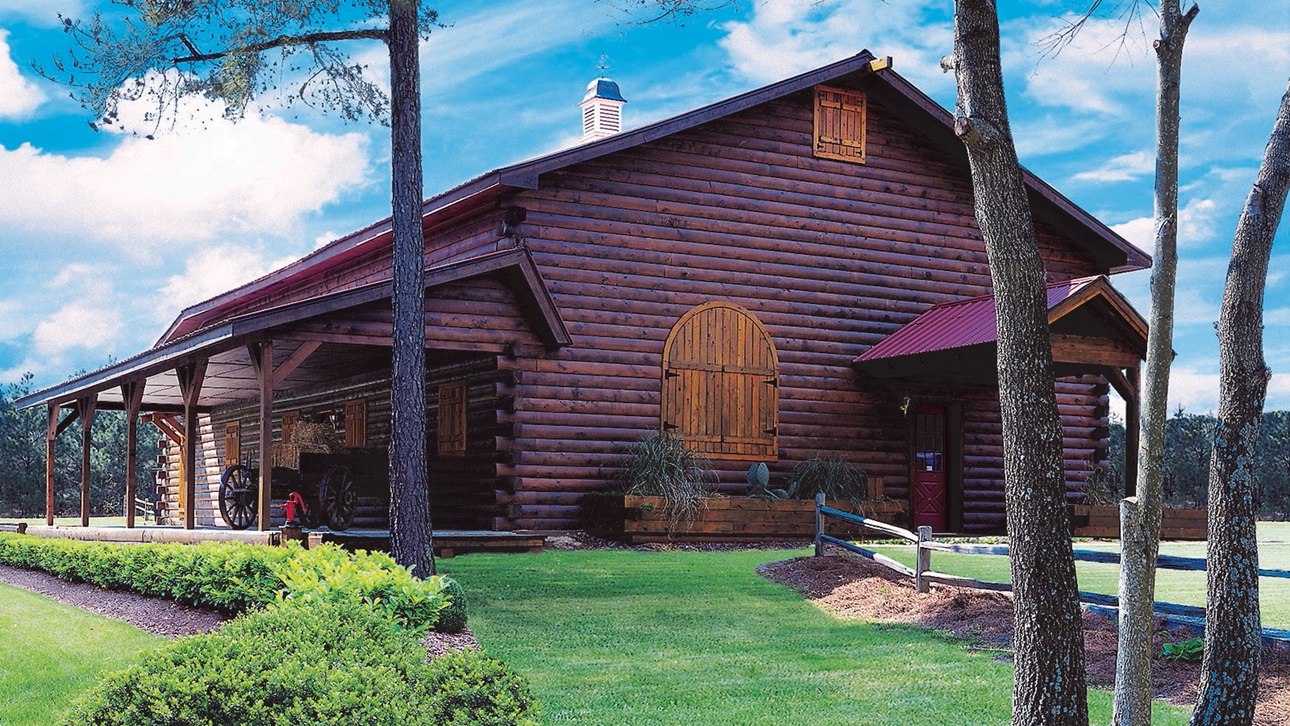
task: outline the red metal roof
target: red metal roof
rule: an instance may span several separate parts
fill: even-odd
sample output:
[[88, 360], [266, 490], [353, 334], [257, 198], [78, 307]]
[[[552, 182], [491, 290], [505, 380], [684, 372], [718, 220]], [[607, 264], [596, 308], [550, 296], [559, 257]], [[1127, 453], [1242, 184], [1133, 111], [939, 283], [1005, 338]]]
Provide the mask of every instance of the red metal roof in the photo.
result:
[[[858, 362], [913, 355], [994, 342], [997, 338], [995, 298], [992, 294], [973, 298], [941, 304], [933, 307], [855, 359]], [[1051, 283], [1046, 286], [1048, 307], [1050, 311], [1085, 288], [1105, 278], [1094, 276]]]

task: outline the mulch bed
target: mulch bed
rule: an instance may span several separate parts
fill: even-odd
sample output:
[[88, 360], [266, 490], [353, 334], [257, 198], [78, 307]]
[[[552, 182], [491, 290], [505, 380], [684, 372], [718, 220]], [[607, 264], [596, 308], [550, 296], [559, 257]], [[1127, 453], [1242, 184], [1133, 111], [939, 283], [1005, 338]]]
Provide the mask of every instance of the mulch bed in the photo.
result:
[[146, 596], [130, 592], [108, 590], [92, 584], [67, 582], [47, 573], [0, 565], [0, 582], [36, 592], [57, 601], [94, 613], [125, 622], [143, 631], [170, 638], [214, 631], [234, 615], [180, 604], [167, 599]]
[[[179, 604], [167, 599], [146, 596], [126, 591], [108, 590], [92, 584], [67, 582], [45, 572], [0, 565], [0, 582], [41, 594], [52, 599], [84, 610], [127, 623], [148, 633], [171, 638], [211, 632], [235, 616], [227, 613]], [[473, 634], [468, 628], [457, 634], [430, 632], [421, 640], [430, 659], [457, 650], [475, 649], [479, 647]]]
[[[916, 593], [912, 580], [866, 559], [838, 555], [817, 558], [805, 557], [761, 565], [757, 573], [802, 593], [823, 609], [839, 617], [909, 624], [935, 629], [1000, 651], [1001, 657], [1009, 657], [1012, 638], [1012, 600], [1010, 595], [931, 583], [929, 593]], [[1268, 646], [1263, 652], [1259, 694], [1254, 723], [1263, 726], [1290, 724], [1290, 652]], [[1115, 623], [1106, 617], [1084, 612], [1086, 667], [1090, 685], [1109, 689], [1114, 684], [1117, 641]], [[1157, 657], [1153, 663], [1153, 692], [1156, 698], [1181, 707], [1194, 706], [1201, 665]], [[1152, 648], [1158, 653], [1164, 643], [1180, 642], [1197, 636], [1186, 627], [1167, 629], [1161, 622]]]

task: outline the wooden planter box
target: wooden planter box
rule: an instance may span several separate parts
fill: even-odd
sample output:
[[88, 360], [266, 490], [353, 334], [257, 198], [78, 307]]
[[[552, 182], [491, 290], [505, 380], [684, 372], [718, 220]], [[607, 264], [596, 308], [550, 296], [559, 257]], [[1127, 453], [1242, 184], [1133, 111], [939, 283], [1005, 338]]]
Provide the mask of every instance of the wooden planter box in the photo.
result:
[[[1074, 505], [1072, 512], [1072, 520], [1075, 536], [1090, 537], [1120, 538], [1120, 514], [1118, 506], [1102, 506]], [[1162, 513], [1161, 538], [1167, 540], [1207, 540], [1207, 509], [1185, 509], [1165, 508]]]
[[[672, 533], [668, 531], [669, 520], [663, 498], [631, 495], [591, 495], [582, 500], [585, 528], [594, 535], [633, 544], [652, 542], [733, 542], [813, 539], [815, 534], [814, 502], [809, 500], [767, 500], [747, 498], [708, 498], [694, 520], [680, 522]], [[905, 517], [904, 503], [894, 501], [877, 501], [865, 504], [863, 515], [894, 524], [902, 523]], [[833, 520], [829, 522], [826, 531], [833, 536], [873, 537], [875, 533], [862, 534], [859, 529]], [[829, 502], [829, 506], [845, 511], [853, 511], [850, 502]]]

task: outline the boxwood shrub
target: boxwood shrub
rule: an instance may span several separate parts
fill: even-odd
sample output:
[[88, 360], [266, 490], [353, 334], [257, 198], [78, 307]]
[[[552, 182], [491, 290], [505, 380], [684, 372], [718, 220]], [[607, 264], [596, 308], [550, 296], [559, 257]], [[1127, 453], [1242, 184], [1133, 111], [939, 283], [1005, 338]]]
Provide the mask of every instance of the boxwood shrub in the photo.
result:
[[361, 551], [352, 554], [331, 544], [307, 550], [294, 543], [279, 548], [217, 541], [191, 545], [171, 543], [121, 544], [42, 538], [0, 532], [0, 564], [43, 570], [66, 580], [92, 583], [106, 588], [128, 590], [228, 612], [239, 612], [283, 600], [310, 600], [361, 599], [386, 612], [403, 626], [417, 631], [436, 625], [441, 610], [448, 609], [443, 628], [454, 633], [465, 627], [464, 595], [445, 577], [415, 578], [386, 554]]
[[399, 626], [392, 614], [354, 599], [288, 599], [238, 617], [214, 633], [185, 638], [151, 655], [145, 663], [107, 677], [75, 704], [64, 723], [103, 726], [182, 724], [189, 726], [298, 726], [482, 724], [500, 726], [536, 725], [536, 706], [526, 681], [502, 663], [478, 651], [455, 653], [427, 662], [425, 650], [411, 632]]

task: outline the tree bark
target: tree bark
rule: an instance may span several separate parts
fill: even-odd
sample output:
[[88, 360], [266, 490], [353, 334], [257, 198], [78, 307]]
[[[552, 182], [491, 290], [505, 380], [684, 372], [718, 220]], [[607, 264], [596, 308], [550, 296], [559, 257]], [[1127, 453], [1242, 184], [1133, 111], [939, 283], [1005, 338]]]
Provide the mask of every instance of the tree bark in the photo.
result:
[[1209, 474], [1206, 642], [1197, 704], [1191, 722], [1193, 726], [1244, 725], [1252, 724], [1260, 662], [1261, 626], [1259, 607], [1255, 463], [1254, 456], [1270, 372], [1264, 360], [1262, 337], [1263, 299], [1271, 249], [1290, 186], [1290, 89], [1288, 85], [1257, 176], [1236, 228], [1218, 326], [1220, 353], [1220, 393], [1219, 416]]
[[956, 1], [954, 66], [959, 90], [955, 129], [967, 149], [973, 183], [975, 214], [986, 245], [995, 294], [998, 335], [999, 391], [1003, 426], [1005, 493], [1015, 611], [1015, 671], [1012, 724], [1088, 725], [1082, 621], [1066, 508], [1061, 426], [1056, 401], [1045, 288], [1045, 274], [1026, 193], [1009, 126], [1002, 81], [997, 10], [993, 0], [960, 0]]
[[392, 301], [393, 317], [390, 466], [391, 497], [390, 508], [391, 551], [397, 563], [413, 568], [415, 574], [423, 578], [435, 574], [427, 467], [424, 312], [424, 243], [421, 223], [422, 183], [420, 125], [418, 0], [391, 0], [389, 39], [391, 77], [393, 286]]
[[1188, 28], [1199, 10], [1195, 4], [1183, 15], [1178, 0], [1164, 0], [1160, 6], [1160, 38], [1154, 43], [1158, 68], [1156, 180], [1155, 185], [1155, 245], [1151, 283], [1148, 348], [1143, 378], [1136, 495], [1121, 503], [1121, 540], [1120, 601], [1113, 723], [1117, 726], [1149, 726], [1151, 716], [1151, 675], [1154, 591], [1163, 501], [1163, 464], [1165, 425], [1168, 415], [1168, 385], [1173, 354], [1172, 343], [1177, 256], [1178, 206], [1178, 167], [1180, 82], [1183, 48]]

